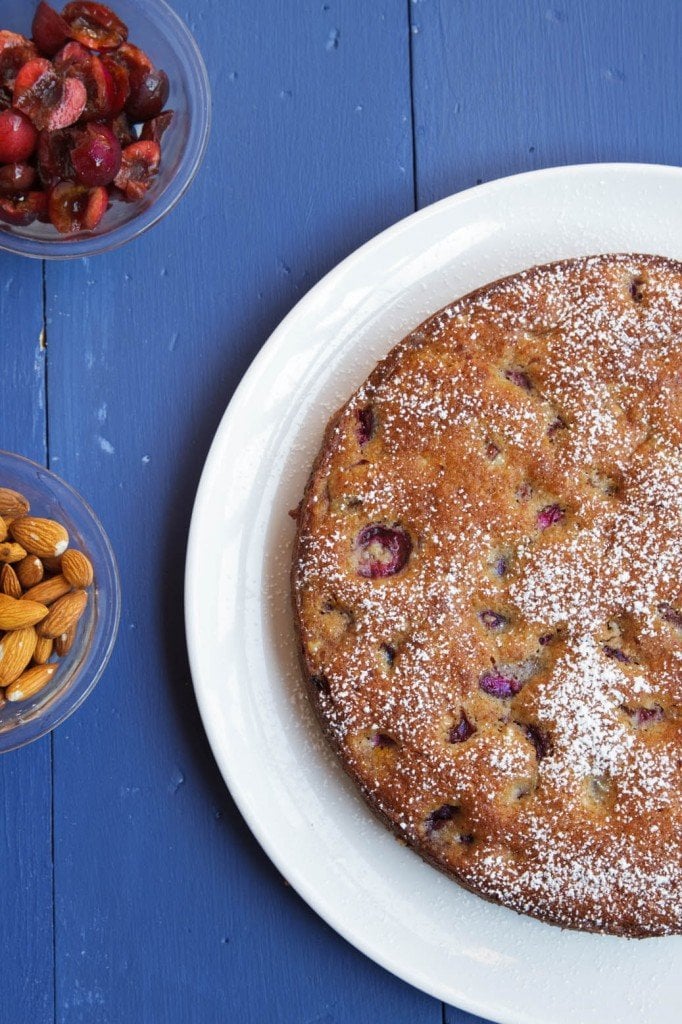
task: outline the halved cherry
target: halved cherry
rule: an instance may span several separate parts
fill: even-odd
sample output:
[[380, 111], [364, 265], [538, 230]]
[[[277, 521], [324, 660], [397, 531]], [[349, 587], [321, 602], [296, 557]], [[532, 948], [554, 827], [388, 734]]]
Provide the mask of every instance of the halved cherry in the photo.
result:
[[[152, 119], [144, 124], [141, 133], [141, 141], [152, 141], [160, 144], [163, 135], [170, 125], [174, 116], [174, 112], [169, 110]], [[361, 445], [364, 442], [360, 441]]]
[[68, 25], [62, 16], [48, 4], [40, 0], [34, 16], [32, 26], [32, 33], [34, 41], [41, 52], [48, 55], [53, 55], [68, 41], [70, 34]]
[[112, 50], [124, 43], [128, 35], [128, 29], [124, 22], [108, 7], [102, 4], [90, 2], [71, 2], [65, 6], [62, 15], [69, 27], [70, 33], [74, 39], [90, 49], [99, 50]]
[[107, 122], [107, 126], [111, 129], [123, 148], [125, 148], [137, 141], [133, 126], [125, 113], [122, 113], [112, 120]]
[[91, 52], [79, 43], [74, 41], [70, 41], [55, 55], [53, 60], [54, 66], [59, 70], [65, 70], [75, 65], [88, 62], [91, 56]]
[[61, 181], [73, 178], [74, 174], [73, 166], [71, 162], [71, 151], [75, 143], [76, 128], [68, 128], [56, 131], [42, 131], [39, 136], [37, 154], [40, 179], [47, 188], [53, 187]]
[[361, 530], [356, 540], [357, 558], [357, 574], [365, 578], [385, 578], [399, 573], [406, 566], [412, 550], [412, 542], [410, 536], [400, 527], [389, 527], [378, 524], [370, 524]]
[[107, 209], [109, 200], [108, 191], [103, 187], [91, 188], [65, 180], [53, 188], [49, 194], [48, 209], [50, 221], [59, 232], [65, 234], [73, 234], [82, 230], [92, 230], [98, 225]]
[[130, 73], [135, 69], [139, 69], [151, 71], [155, 68], [152, 62], [145, 52], [138, 47], [129, 42], [125, 42], [111, 55], [114, 60], [123, 64]]
[[111, 184], [120, 170], [122, 158], [121, 146], [111, 129], [101, 124], [88, 124], [81, 134], [77, 145], [71, 150], [71, 159], [78, 182], [91, 187]]
[[116, 187], [122, 190], [128, 200], [136, 200], [141, 198], [151, 186], [159, 168], [161, 154], [160, 147], [157, 143], [139, 141], [123, 149], [121, 168], [114, 180]]
[[79, 47], [85, 54], [85, 58], [79, 53], [75, 53], [61, 65], [67, 77], [79, 80], [85, 88], [87, 96], [87, 100], [82, 116], [82, 120], [89, 120], [111, 116], [110, 108], [116, 88], [111, 73], [97, 55], [88, 52]]
[[12, 197], [0, 197], [0, 220], [16, 226], [26, 226], [32, 223], [38, 218], [42, 219], [45, 215], [47, 206], [47, 199], [44, 192], [34, 191]]
[[0, 194], [7, 195], [22, 193], [26, 193], [33, 188], [37, 176], [35, 168], [28, 164], [19, 162], [13, 163], [0, 167]]
[[130, 92], [126, 105], [126, 109], [130, 117], [135, 121], [144, 121], [152, 119], [160, 114], [168, 99], [170, 89], [168, 77], [164, 71], [155, 69], [147, 70], [136, 68], [129, 73]]
[[124, 108], [130, 92], [129, 74], [127, 68], [122, 64], [105, 55], [99, 59], [108, 75], [107, 84], [108, 92], [106, 110], [106, 116], [112, 118], [120, 114]]
[[47, 58], [37, 57], [24, 64], [17, 74], [13, 89], [13, 101], [16, 106], [23, 95], [35, 85], [39, 78], [45, 73], [52, 70], [52, 64]]
[[15, 79], [17, 74], [24, 64], [38, 56], [36, 48], [32, 42], [22, 35], [4, 30], [0, 34], [0, 84], [8, 88], [13, 88]]
[[31, 67], [36, 61], [25, 67], [17, 78], [14, 95], [14, 105], [31, 119], [35, 127], [41, 130], [56, 130], [67, 127], [75, 123], [83, 113], [87, 100], [86, 88], [80, 80], [57, 73], [47, 61], [49, 66], [34, 77], [39, 69]]
[[38, 134], [33, 124], [23, 113], [12, 109], [8, 109], [0, 112], [0, 163], [19, 163], [28, 159], [32, 154], [36, 146]]

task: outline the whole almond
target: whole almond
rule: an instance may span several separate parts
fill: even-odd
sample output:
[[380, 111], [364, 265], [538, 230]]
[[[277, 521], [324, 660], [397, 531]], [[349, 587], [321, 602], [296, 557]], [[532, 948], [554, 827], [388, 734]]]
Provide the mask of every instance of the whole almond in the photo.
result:
[[49, 610], [44, 604], [24, 599], [18, 600], [0, 593], [0, 629], [10, 631], [35, 625], [47, 617]]
[[[83, 590], [77, 590], [65, 595], [54, 602], [46, 618], [40, 623], [37, 631], [40, 636], [52, 638], [56, 638], [72, 629], [80, 618], [87, 604], [87, 593]], [[20, 604], [24, 603], [23, 598]]]
[[24, 516], [30, 511], [30, 505], [27, 499], [20, 493], [10, 489], [0, 487], [0, 515], [4, 518], [14, 518], [20, 516]]
[[9, 563], [16, 563], [22, 560], [26, 557], [26, 550], [18, 543], [5, 542], [0, 543], [0, 562]]
[[0, 571], [0, 590], [6, 595], [18, 599], [22, 597], [22, 588], [17, 575], [13, 567], [5, 563]]
[[22, 674], [6, 688], [5, 693], [7, 700], [12, 701], [26, 700], [40, 692], [50, 682], [58, 667], [56, 663], [42, 664], [29, 669]]
[[6, 634], [0, 642], [0, 686], [6, 686], [19, 677], [31, 660], [36, 646], [37, 637], [34, 627], [29, 627], [24, 629], [18, 629]]
[[54, 641], [54, 649], [56, 654], [60, 657], [64, 657], [70, 651], [75, 639], [76, 631], [74, 627], [58, 637]]
[[14, 539], [25, 548], [27, 552], [42, 557], [53, 557], [62, 555], [68, 546], [69, 540], [68, 532], [61, 524], [51, 519], [29, 516], [22, 516], [11, 523], [10, 532]]
[[8, 528], [6, 523], [4, 519], [0, 516], [0, 543], [6, 540], [8, 533]]
[[78, 588], [87, 588], [93, 583], [94, 573], [92, 564], [85, 554], [76, 549], [70, 548], [63, 555], [61, 559], [61, 572], [73, 587]]
[[26, 591], [22, 600], [30, 600], [37, 601], [49, 606], [72, 589], [70, 584], [63, 575], [58, 575], [44, 580], [40, 583]]
[[23, 588], [28, 589], [34, 586], [42, 581], [44, 574], [44, 569], [42, 561], [36, 555], [28, 555], [14, 566], [20, 582]]
[[32, 656], [35, 664], [43, 664], [47, 662], [53, 653], [54, 641], [49, 638], [37, 637], [36, 645]]

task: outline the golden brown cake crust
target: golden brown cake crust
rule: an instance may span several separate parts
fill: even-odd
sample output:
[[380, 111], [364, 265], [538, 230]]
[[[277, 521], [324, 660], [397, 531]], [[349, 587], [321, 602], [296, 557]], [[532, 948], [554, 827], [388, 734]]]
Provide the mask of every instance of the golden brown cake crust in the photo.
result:
[[300, 508], [292, 576], [296, 623], [308, 686], [319, 718], [340, 759], [374, 809], [421, 855], [485, 898], [561, 926], [635, 936], [682, 933], [682, 334], [682, 263], [654, 256], [605, 255], [537, 267], [482, 288], [435, 314], [394, 348], [329, 424]]

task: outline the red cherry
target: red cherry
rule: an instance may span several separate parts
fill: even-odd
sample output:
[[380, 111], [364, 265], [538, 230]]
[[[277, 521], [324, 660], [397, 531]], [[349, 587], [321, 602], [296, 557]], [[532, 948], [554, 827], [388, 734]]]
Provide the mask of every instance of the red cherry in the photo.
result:
[[483, 674], [479, 680], [479, 686], [481, 690], [491, 696], [503, 699], [507, 699], [517, 695], [523, 687], [523, 683], [511, 675], [506, 675], [499, 672], [490, 671]]
[[47, 199], [45, 193], [33, 191], [14, 197], [0, 197], [0, 220], [16, 226], [27, 226], [36, 220], [44, 218], [47, 206]]
[[412, 543], [408, 534], [402, 528], [391, 528], [378, 524], [369, 524], [359, 534], [355, 543], [358, 553], [357, 574], [366, 578], [385, 578], [396, 574], [402, 570], [408, 561], [412, 548]]
[[542, 530], [546, 529], [558, 523], [564, 519], [565, 515], [565, 510], [561, 508], [557, 503], [543, 507], [537, 515], [536, 520], [538, 528]]
[[460, 743], [464, 742], [477, 732], [477, 728], [468, 718], [464, 710], [465, 709], [461, 709], [459, 722], [450, 729], [448, 736], [450, 743]]
[[125, 66], [117, 62], [110, 57], [105, 55], [101, 58], [101, 62], [107, 74], [107, 91], [106, 116], [112, 118], [120, 114], [124, 108], [130, 92], [129, 74]]
[[82, 230], [92, 230], [98, 225], [107, 209], [109, 199], [107, 189], [103, 187], [92, 188], [67, 181], [59, 184], [49, 193], [48, 210], [50, 220], [60, 233], [73, 234]]
[[128, 200], [137, 200], [143, 197], [151, 186], [159, 168], [161, 154], [159, 144], [152, 142], [145, 142], [139, 141], [123, 149], [121, 168], [114, 180], [116, 187], [122, 190]]
[[142, 69], [148, 71], [152, 71], [155, 67], [145, 52], [138, 47], [126, 41], [111, 55], [114, 60], [124, 65], [129, 72], [131, 72], [136, 69]]
[[[122, 147], [125, 148], [133, 144], [136, 140], [133, 127], [128, 117], [125, 113], [121, 113], [115, 118], [107, 122], [108, 127], [112, 130]], [[154, 142], [159, 140], [150, 140]]]
[[72, 41], [66, 44], [55, 56], [53, 62], [56, 69], [61, 70], [65, 70], [69, 68], [82, 63], [87, 63], [90, 59], [92, 53], [79, 43]]
[[17, 74], [14, 85], [13, 92], [13, 100], [15, 107], [23, 96], [31, 89], [44, 73], [52, 71], [52, 66], [50, 61], [42, 57], [38, 57], [24, 64]]
[[37, 142], [38, 134], [33, 124], [25, 115], [15, 110], [10, 109], [0, 112], [0, 163], [20, 163], [26, 160], [32, 155]]
[[109, 8], [102, 4], [90, 2], [70, 2], [65, 7], [61, 15], [68, 25], [71, 36], [84, 46], [94, 50], [112, 50], [124, 43], [128, 35], [127, 25]]
[[0, 167], [0, 194], [6, 195], [10, 194], [25, 193], [32, 189], [35, 183], [36, 177], [36, 171], [31, 165], [24, 163], [13, 163]]
[[77, 131], [74, 127], [57, 131], [42, 131], [39, 136], [37, 154], [40, 179], [46, 187], [53, 187], [63, 180], [71, 179], [75, 176], [71, 160], [71, 150], [75, 143], [75, 136]]
[[82, 184], [92, 187], [111, 184], [121, 168], [122, 152], [120, 143], [112, 131], [104, 125], [89, 124], [81, 135], [77, 145], [71, 150], [71, 159], [77, 180]]
[[375, 417], [373, 408], [370, 404], [356, 410], [356, 415], [357, 424], [356, 429], [356, 434], [359, 446], [364, 447], [373, 436], [375, 427]]
[[37, 8], [33, 19], [32, 28], [33, 39], [41, 52], [50, 56], [54, 55], [69, 39], [69, 27], [65, 20], [50, 6], [41, 0]]
[[142, 129], [140, 141], [151, 141], [160, 144], [163, 135], [172, 122], [174, 116], [174, 112], [169, 110], [164, 112], [157, 117], [145, 123]]
[[130, 92], [126, 105], [126, 110], [133, 121], [144, 121], [152, 119], [160, 114], [168, 99], [170, 89], [168, 77], [164, 71], [155, 69], [145, 70], [137, 68], [129, 73]]
[[[39, 58], [25, 66], [17, 78], [14, 94], [14, 105], [31, 119], [37, 129], [57, 130], [72, 125], [82, 116], [87, 100], [87, 94], [84, 85], [77, 78], [67, 77], [55, 71], [50, 63]], [[41, 70], [39, 65], [48, 64], [47, 68]]]
[[38, 56], [37, 50], [33, 43], [22, 35], [4, 30], [0, 32], [0, 84], [9, 89], [13, 88], [15, 79], [17, 74], [24, 64]]

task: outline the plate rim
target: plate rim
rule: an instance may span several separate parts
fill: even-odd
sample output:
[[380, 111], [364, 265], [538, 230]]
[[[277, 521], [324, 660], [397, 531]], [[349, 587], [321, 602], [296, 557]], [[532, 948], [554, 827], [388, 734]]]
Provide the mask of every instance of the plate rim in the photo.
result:
[[247, 368], [231, 396], [211, 441], [196, 492], [190, 523], [185, 564], [184, 597], [185, 630], [192, 682], [204, 729], [214, 758], [226, 785], [245, 823], [267, 856], [303, 900], [338, 934], [370, 959], [396, 977], [446, 1004], [486, 1019], [490, 1013], [503, 1012], [506, 1016], [494, 1018], [502, 1024], [536, 1024], [537, 1018], [528, 1016], [523, 1007], [516, 1007], [512, 1018], [506, 1008], [494, 1009], [492, 1003], [473, 998], [457, 986], [457, 1003], [452, 1003], [454, 987], [439, 980], [436, 984], [415, 966], [408, 973], [356, 932], [345, 926], [329, 908], [315, 886], [307, 884], [304, 870], [296, 869], [281, 853], [281, 848], [248, 805], [246, 791], [235, 778], [236, 774], [214, 728], [209, 711], [209, 688], [202, 683], [198, 666], [197, 625], [193, 597], [199, 576], [206, 569], [201, 563], [201, 538], [198, 524], [220, 457], [220, 439], [242, 397], [296, 319], [307, 311], [319, 295], [342, 276], [349, 263], [367, 257], [390, 241], [409, 225], [415, 225], [445, 208], [451, 209], [464, 204], [474, 195], [484, 200], [486, 195], [530, 181], [572, 175], [576, 178], [615, 174], [648, 175], [655, 173], [682, 181], [682, 166], [632, 161], [613, 161], [556, 165], [497, 178], [451, 194], [401, 218], [359, 246], [333, 267], [297, 301], [265, 341]]

